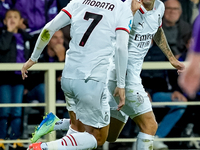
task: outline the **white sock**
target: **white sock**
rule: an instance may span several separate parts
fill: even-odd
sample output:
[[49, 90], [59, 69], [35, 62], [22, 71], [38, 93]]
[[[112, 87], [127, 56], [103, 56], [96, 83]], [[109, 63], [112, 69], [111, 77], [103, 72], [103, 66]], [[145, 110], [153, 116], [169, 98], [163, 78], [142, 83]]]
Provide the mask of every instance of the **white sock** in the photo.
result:
[[70, 125], [66, 135], [73, 134], [73, 133], [77, 133], [79, 132], [71, 128], [71, 125]]
[[40, 146], [42, 150], [48, 150], [48, 148], [47, 143], [41, 143], [41, 145]]
[[139, 133], [137, 137], [137, 142], [136, 140], [137, 146], [136, 145], [137, 149], [138, 150], [148, 150], [153, 149], [153, 144], [154, 136], [144, 133], [140, 132]]
[[67, 131], [69, 129], [70, 123], [70, 119], [64, 119], [66, 118], [62, 119], [56, 122], [54, 126], [54, 130], [60, 130]]
[[95, 148], [97, 148], [97, 142], [94, 136], [93, 135], [86, 132], [77, 132], [79, 133], [75, 133], [68, 135], [64, 136], [63, 138], [55, 141], [47, 142], [48, 150], [75, 150], [79, 149], [84, 150], [91, 150]]

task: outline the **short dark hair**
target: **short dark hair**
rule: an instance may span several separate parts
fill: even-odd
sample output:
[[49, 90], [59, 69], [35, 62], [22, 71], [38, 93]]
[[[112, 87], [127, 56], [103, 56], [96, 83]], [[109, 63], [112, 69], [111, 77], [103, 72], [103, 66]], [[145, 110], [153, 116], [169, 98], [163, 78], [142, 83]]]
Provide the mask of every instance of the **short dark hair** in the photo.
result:
[[20, 16], [21, 19], [22, 17], [21, 12], [17, 9], [13, 8], [8, 10], [7, 11], [5, 14], [5, 18], [7, 14], [7, 13], [11, 11], [18, 12]]

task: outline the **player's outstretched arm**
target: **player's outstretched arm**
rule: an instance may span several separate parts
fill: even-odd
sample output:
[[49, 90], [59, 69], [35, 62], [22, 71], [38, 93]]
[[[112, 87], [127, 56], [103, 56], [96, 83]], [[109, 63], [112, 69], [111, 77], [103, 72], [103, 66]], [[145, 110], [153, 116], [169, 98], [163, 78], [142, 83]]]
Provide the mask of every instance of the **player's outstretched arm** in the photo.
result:
[[52, 37], [54, 33], [65, 26], [68, 26], [66, 25], [70, 24], [70, 18], [65, 12], [61, 11], [54, 19], [45, 25], [38, 38], [36, 42], [36, 44], [34, 48], [34, 50], [31, 56], [31, 60], [32, 60], [36, 62], [40, 56], [40, 55], [42, 52], [44, 48], [48, 43]]
[[[45, 46], [46, 46], [55, 32], [61, 28], [69, 24], [70, 24], [70, 17], [65, 13], [61, 11], [53, 20], [46, 24], [42, 31], [41, 32], [36, 42], [36, 44], [34, 48], [34, 50], [32, 54], [30, 59], [24, 64], [21, 70], [23, 80], [28, 77], [27, 75], [28, 71], [27, 71], [32, 65], [36, 63]], [[64, 18], [66, 19], [61, 19]]]
[[153, 39], [158, 46], [162, 51], [168, 59], [174, 68], [175, 67], [178, 71], [178, 73], [183, 72], [184, 68], [185, 70], [185, 65], [176, 59], [171, 50], [169, 46], [163, 30], [161, 26], [157, 31]]

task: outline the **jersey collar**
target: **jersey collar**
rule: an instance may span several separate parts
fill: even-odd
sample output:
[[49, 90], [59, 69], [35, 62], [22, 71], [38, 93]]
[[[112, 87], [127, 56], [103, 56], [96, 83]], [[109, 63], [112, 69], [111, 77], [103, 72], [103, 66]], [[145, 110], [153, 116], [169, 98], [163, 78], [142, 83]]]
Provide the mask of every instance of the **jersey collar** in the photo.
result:
[[149, 15], [153, 13], [156, 9], [156, 4], [155, 6], [156, 1], [155, 1], [153, 9], [149, 11], [146, 10], [142, 4], [139, 10], [139, 12], [143, 15], [147, 15], [148, 14]]
[[142, 4], [139, 10], [140, 13], [142, 14], [146, 14], [147, 12], [147, 11]]

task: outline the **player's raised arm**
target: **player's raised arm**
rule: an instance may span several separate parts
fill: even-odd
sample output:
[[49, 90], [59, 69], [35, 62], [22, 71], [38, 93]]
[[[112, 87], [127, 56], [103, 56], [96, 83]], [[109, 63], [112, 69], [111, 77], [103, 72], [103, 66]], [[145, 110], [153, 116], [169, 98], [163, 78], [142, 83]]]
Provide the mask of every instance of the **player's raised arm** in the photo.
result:
[[162, 27], [159, 27], [153, 39], [158, 46], [162, 51], [168, 59], [172, 65], [174, 67], [179, 70], [178, 71], [178, 72], [182, 72], [184, 69], [185, 68], [184, 64], [178, 61], [173, 54], [169, 46], [163, 30]]
[[44, 48], [48, 43], [52, 37], [54, 33], [63, 27], [68, 25], [69, 23], [70, 25], [70, 16], [65, 13], [66, 12], [61, 11], [53, 20], [46, 24], [42, 31], [41, 32], [38, 38], [33, 52], [31, 56], [31, 58], [33, 61], [37, 61], [40, 55]]
[[36, 63], [45, 46], [46, 46], [52, 37], [54, 33], [60, 29], [61, 28], [69, 24], [70, 24], [70, 15], [66, 14], [65, 12], [61, 11], [54, 19], [45, 25], [38, 38], [35, 45], [34, 50], [32, 54], [30, 59], [24, 64], [21, 70], [22, 75], [22, 79], [25, 79], [27, 76], [28, 71], [27, 71], [30, 67]]

